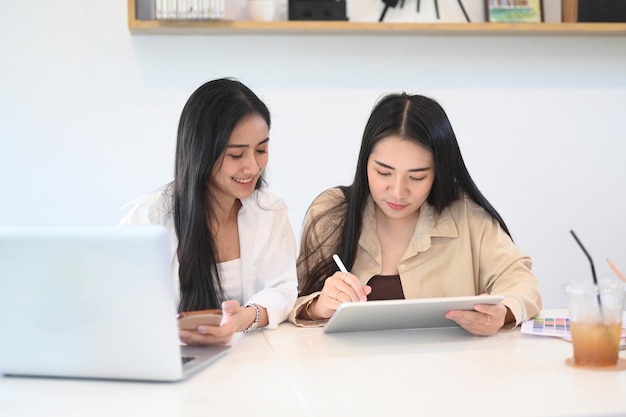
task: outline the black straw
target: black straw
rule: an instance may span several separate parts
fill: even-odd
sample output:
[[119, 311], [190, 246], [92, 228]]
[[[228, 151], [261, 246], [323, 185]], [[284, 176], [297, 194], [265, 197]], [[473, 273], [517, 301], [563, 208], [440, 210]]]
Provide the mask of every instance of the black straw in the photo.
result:
[[[598, 283], [595, 270], [594, 264], [592, 259], [590, 255], [573, 230], [570, 230], [570, 232], [576, 241], [587, 257], [590, 263], [591, 267], [593, 280], [595, 285], [599, 284]], [[601, 301], [599, 291], [597, 295], [598, 301], [598, 303], [601, 307]]]
[[587, 257], [588, 258], [591, 265], [592, 274], [594, 283], [595, 284], [597, 285], [597, 279], [595, 271], [595, 269], [593, 261], [591, 257], [577, 236], [573, 230], [570, 230], [570, 232], [576, 241]]

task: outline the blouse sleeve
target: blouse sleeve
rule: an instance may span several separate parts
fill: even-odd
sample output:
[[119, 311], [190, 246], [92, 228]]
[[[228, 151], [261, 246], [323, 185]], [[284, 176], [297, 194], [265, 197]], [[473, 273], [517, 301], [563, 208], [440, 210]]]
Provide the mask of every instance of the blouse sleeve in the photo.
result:
[[259, 265], [258, 276], [253, 293], [248, 302], [264, 306], [267, 310], [269, 324], [265, 328], [276, 329], [280, 323], [286, 320], [289, 313], [293, 307], [297, 296], [296, 263], [295, 265], [296, 251], [295, 237], [289, 220], [286, 207], [274, 211], [272, 224], [261, 226], [269, 228], [269, 235], [258, 259]]

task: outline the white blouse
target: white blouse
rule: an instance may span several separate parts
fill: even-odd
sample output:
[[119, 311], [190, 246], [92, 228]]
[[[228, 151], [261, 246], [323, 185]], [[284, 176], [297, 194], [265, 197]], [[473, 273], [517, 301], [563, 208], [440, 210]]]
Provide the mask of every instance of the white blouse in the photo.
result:
[[239, 258], [217, 264], [222, 282], [222, 287], [225, 293], [226, 300], [237, 300], [242, 305], [244, 305], [243, 294], [243, 284], [241, 272], [241, 261]]
[[[222, 285], [231, 299], [237, 299], [241, 305], [254, 303], [267, 308], [269, 323], [267, 328], [275, 328], [286, 319], [294, 305], [297, 297], [296, 246], [294, 233], [288, 218], [288, 209], [283, 199], [264, 188], [255, 191], [251, 197], [241, 200], [242, 206], [238, 215], [238, 226], [240, 245], [240, 257], [236, 264], [231, 264], [232, 260], [219, 265], [225, 273]], [[179, 266], [177, 254], [178, 242], [173, 221], [173, 198], [169, 186], [143, 197], [131, 203], [132, 207], [128, 213], [120, 222], [120, 226], [159, 224], [165, 226], [168, 230], [169, 234], [172, 275], [177, 292], [179, 288], [178, 270]]]

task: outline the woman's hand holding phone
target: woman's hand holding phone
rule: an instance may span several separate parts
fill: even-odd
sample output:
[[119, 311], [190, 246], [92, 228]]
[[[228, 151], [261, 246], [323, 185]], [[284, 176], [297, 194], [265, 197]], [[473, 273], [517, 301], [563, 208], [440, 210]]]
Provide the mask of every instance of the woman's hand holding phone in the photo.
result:
[[207, 310], [200, 310], [180, 313], [178, 317], [178, 325], [180, 330], [195, 331], [197, 330], [199, 326], [219, 326], [222, 318], [222, 311], [219, 309], [209, 309]]
[[240, 330], [241, 326], [241, 313], [244, 309], [240, 307], [239, 301], [234, 300], [231, 300], [222, 302], [222, 309], [206, 310], [199, 311], [185, 312], [179, 314], [179, 336], [182, 342], [188, 345], [206, 345], [225, 344], [230, 341], [234, 333]]

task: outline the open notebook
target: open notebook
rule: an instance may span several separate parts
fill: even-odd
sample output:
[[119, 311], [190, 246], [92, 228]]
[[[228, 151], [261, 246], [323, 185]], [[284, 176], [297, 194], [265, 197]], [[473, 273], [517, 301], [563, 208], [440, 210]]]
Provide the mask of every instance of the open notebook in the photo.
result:
[[167, 230], [159, 226], [139, 227], [0, 227], [0, 359], [0, 374], [38, 376], [157, 381], [178, 381], [212, 362], [225, 353], [227, 346], [207, 347], [181, 346], [178, 336], [177, 312], [174, 289], [170, 271]]

